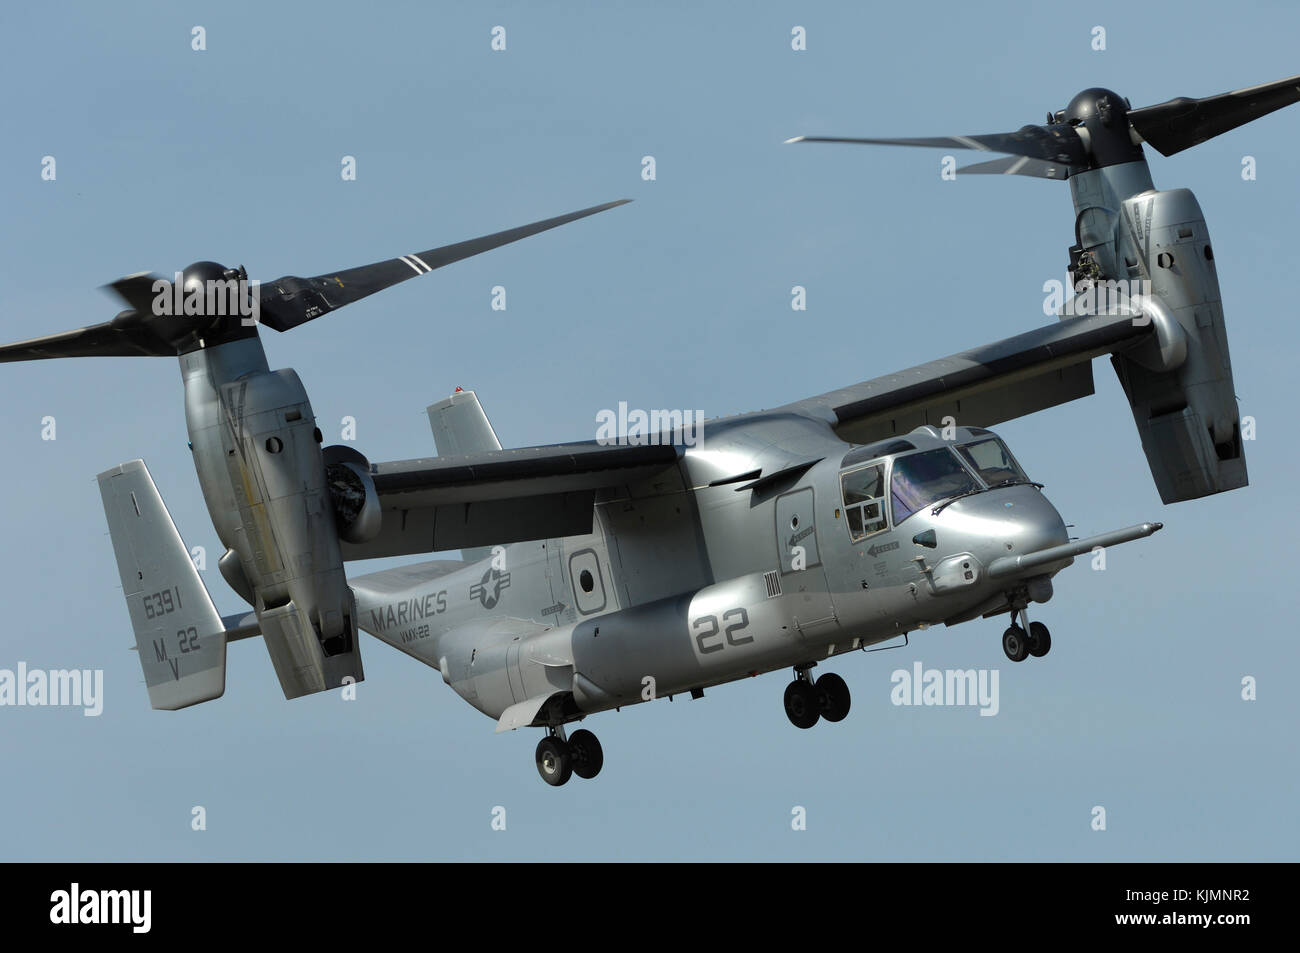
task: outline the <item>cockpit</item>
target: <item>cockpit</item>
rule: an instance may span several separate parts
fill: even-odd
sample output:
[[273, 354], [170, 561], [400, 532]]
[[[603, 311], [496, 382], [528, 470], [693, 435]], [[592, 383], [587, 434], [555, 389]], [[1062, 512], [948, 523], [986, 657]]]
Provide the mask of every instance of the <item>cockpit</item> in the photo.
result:
[[890, 488], [894, 523], [898, 525], [924, 506], [971, 492], [980, 489], [976, 479], [964, 466], [962, 460], [947, 446], [896, 457], [891, 468]]
[[957, 449], [966, 463], [976, 472], [988, 487], [1017, 483], [1030, 483], [1028, 477], [1011, 455], [1004, 443], [997, 437], [985, 431], [981, 431], [988, 436], [982, 436], [969, 442], [957, 445]]
[[955, 439], [945, 440], [934, 427], [921, 427], [906, 439], [891, 439], [849, 451], [841, 463], [840, 484], [844, 512], [850, 537], [856, 542], [900, 524], [925, 507], [941, 507], [958, 498], [1005, 486], [1031, 482], [1000, 438], [985, 428], [958, 427]]

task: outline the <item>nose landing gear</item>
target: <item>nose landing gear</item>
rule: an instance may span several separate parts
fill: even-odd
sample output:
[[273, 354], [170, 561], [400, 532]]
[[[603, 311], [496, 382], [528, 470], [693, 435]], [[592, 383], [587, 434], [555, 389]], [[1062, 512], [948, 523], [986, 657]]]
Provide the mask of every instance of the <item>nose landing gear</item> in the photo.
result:
[[1013, 610], [1013, 618], [1018, 614], [1023, 625], [1015, 622], [1005, 630], [1002, 639], [1003, 651], [1012, 662], [1019, 662], [1030, 656], [1041, 657], [1047, 655], [1051, 647], [1051, 638], [1049, 629], [1041, 622], [1029, 622], [1026, 610], [1022, 608], [1017, 611]]
[[1021, 662], [1029, 656], [1029, 643], [1025, 630], [1015, 623], [1005, 630], [1002, 639], [1002, 646], [1007, 657], [1014, 662]]
[[1043, 623], [1034, 621], [1030, 624], [1028, 632], [1029, 636], [1029, 654], [1034, 657], [1043, 657], [1050, 651], [1051, 639], [1049, 630]]

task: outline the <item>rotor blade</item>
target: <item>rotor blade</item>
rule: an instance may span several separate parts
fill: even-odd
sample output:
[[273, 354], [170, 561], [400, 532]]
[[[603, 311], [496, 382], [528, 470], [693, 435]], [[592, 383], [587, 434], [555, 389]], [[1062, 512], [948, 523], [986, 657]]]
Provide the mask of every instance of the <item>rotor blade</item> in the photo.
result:
[[[153, 289], [158, 278], [150, 273], [137, 273], [120, 278], [105, 287], [117, 294], [137, 315], [148, 315], [154, 313], [154, 305], [158, 295]], [[119, 325], [128, 318], [124, 312], [114, 321]]]
[[970, 149], [1005, 153], [1069, 165], [1084, 166], [1088, 164], [1087, 150], [1074, 128], [1064, 124], [1054, 124], [1050, 126], [1027, 125], [1016, 132], [970, 136], [918, 138], [860, 138], [800, 136], [786, 142], [828, 142]]
[[978, 174], [1017, 175], [1057, 180], [1065, 180], [1071, 173], [1070, 167], [1021, 156], [1006, 156], [1000, 158], [959, 168], [956, 170], [959, 175]]
[[152, 289], [156, 277], [143, 273], [121, 278], [107, 286], [132, 307], [119, 313], [112, 321], [23, 341], [0, 347], [0, 362], [9, 362], [70, 357], [125, 356], [153, 356], [174, 357], [177, 353], [176, 347], [161, 339], [142, 316], [151, 314], [155, 295]]
[[396, 284], [454, 262], [627, 203], [632, 200], [623, 199], [481, 237], [360, 267], [309, 278], [287, 276], [261, 285], [260, 302], [260, 323], [280, 332], [288, 330]]
[[1166, 102], [1129, 111], [1128, 117], [1133, 127], [1142, 138], [1163, 155], [1170, 156], [1289, 105], [1300, 101], [1300, 75], [1271, 83], [1250, 87], [1200, 99], [1181, 97]]
[[0, 347], [0, 363], [69, 357], [120, 356], [176, 356], [175, 348], [159, 340], [146, 327], [138, 325], [123, 325], [116, 320], [83, 328], [40, 337]]

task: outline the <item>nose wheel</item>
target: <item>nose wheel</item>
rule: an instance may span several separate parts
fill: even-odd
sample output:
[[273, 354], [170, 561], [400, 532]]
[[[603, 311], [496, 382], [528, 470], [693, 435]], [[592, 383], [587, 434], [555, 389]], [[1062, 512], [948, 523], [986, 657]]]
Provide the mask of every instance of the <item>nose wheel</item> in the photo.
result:
[[1028, 622], [1026, 611], [1021, 609], [1018, 616], [1025, 625], [1014, 623], [1006, 629], [1002, 638], [1004, 653], [1012, 662], [1020, 662], [1031, 656], [1038, 658], [1047, 655], [1051, 647], [1051, 638], [1049, 629], [1041, 622]]
[[1017, 624], [1013, 624], [1005, 630], [1002, 639], [1002, 646], [1007, 657], [1014, 662], [1024, 661], [1029, 655], [1029, 644], [1028, 637], [1024, 629]]
[[821, 718], [831, 722], [841, 722], [848, 714], [851, 704], [851, 695], [848, 687], [842, 678], [834, 673], [825, 673], [814, 681], [808, 673], [810, 666], [796, 667], [794, 680], [787, 686], [784, 696], [785, 711], [792, 724], [801, 729], [812, 728]]

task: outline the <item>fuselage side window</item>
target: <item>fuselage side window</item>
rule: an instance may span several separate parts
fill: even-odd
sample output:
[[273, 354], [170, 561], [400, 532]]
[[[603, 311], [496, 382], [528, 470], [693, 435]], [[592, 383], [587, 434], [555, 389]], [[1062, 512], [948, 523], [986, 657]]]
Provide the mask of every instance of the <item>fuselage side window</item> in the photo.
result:
[[850, 536], [855, 541], [887, 529], [884, 503], [885, 485], [883, 464], [874, 464], [845, 471], [841, 475], [842, 498]]

